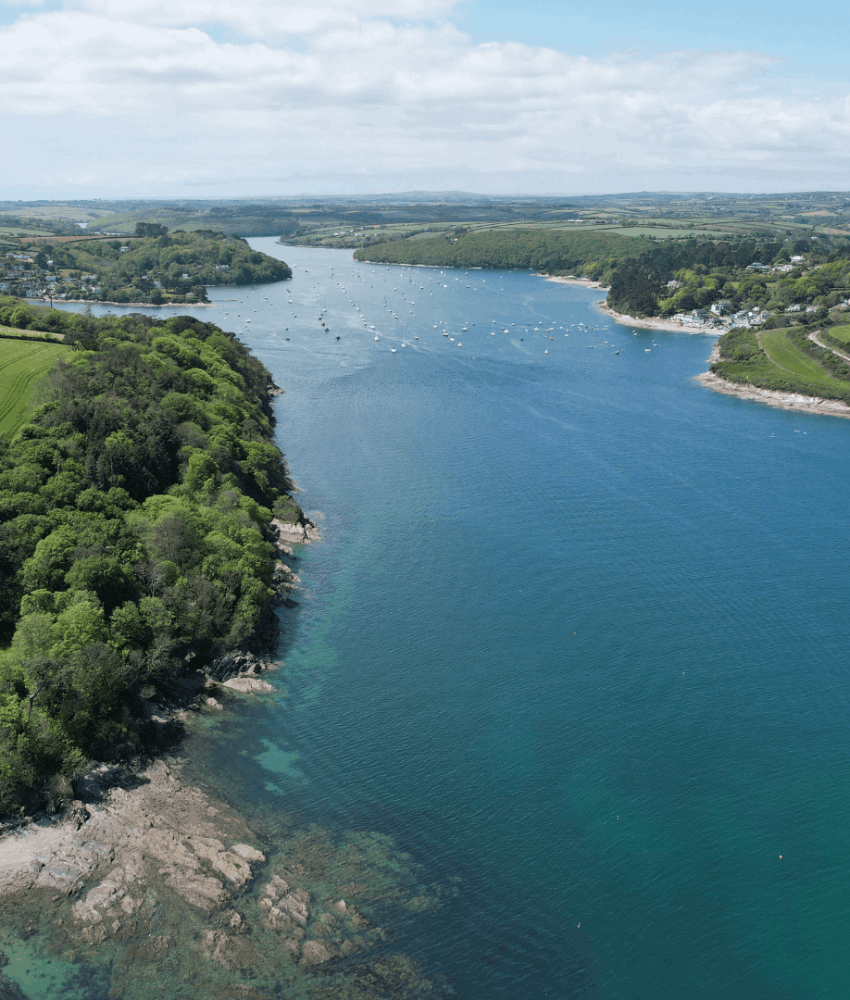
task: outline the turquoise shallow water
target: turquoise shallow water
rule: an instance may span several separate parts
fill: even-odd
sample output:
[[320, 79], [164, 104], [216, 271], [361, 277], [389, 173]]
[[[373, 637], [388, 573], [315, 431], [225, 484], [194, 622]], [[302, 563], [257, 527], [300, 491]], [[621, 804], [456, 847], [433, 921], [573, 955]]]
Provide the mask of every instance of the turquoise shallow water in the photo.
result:
[[593, 306], [600, 293], [551, 283], [525, 273], [389, 268], [355, 264], [345, 252], [297, 249], [255, 239], [252, 244], [297, 265], [292, 283], [248, 290], [216, 289], [217, 307], [197, 313], [240, 333], [287, 391], [277, 402], [278, 434], [307, 510], [316, 512], [324, 538], [302, 554], [300, 607], [285, 612], [283, 702], [246, 710], [243, 730], [209, 764], [228, 776], [236, 795], [344, 828], [384, 831], [423, 865], [425, 880], [446, 886], [445, 906], [400, 928], [400, 942], [470, 1000], [493, 998], [805, 998], [846, 996], [850, 982], [845, 953], [850, 858], [845, 848], [848, 808], [847, 662], [848, 422], [775, 410], [710, 392], [693, 381], [709, 354], [711, 339], [610, 326]]

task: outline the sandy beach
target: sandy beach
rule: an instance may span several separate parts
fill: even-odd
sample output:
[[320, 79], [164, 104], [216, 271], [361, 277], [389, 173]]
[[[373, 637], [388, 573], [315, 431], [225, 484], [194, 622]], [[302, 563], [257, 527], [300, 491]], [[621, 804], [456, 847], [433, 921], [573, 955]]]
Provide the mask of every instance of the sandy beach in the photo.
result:
[[[718, 328], [696, 328], [685, 325], [676, 320], [655, 317], [647, 318], [638, 318], [617, 312], [609, 307], [603, 299], [598, 304], [600, 311], [617, 323], [635, 328], [718, 336], [726, 331]], [[541, 274], [547, 280], [564, 284], [581, 286], [590, 289], [597, 289], [601, 291], [608, 291], [608, 286], [601, 285], [598, 281], [588, 279]]]
[[540, 276], [550, 281], [564, 284], [581, 286], [592, 289], [598, 289], [604, 291], [608, 291], [608, 286], [601, 285], [598, 281], [594, 281], [590, 279], [564, 276], [552, 275], [541, 273]]
[[685, 325], [676, 320], [656, 317], [646, 318], [636, 318], [617, 312], [609, 307], [604, 300], [599, 303], [599, 310], [619, 324], [630, 326], [635, 328], [657, 330], [698, 335], [719, 336], [726, 331], [721, 328], [701, 328]]

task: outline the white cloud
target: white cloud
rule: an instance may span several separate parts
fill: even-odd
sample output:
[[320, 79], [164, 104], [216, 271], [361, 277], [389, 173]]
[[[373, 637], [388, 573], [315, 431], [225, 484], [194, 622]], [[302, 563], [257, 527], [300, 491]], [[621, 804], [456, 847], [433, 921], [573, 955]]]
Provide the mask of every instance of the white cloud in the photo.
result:
[[296, 35], [313, 34], [339, 25], [354, 25], [365, 20], [380, 18], [392, 18], [397, 21], [412, 21], [445, 17], [454, 5], [454, 0], [323, 0], [320, 4], [275, 0], [251, 0], [250, 4], [232, 0], [91, 0], [70, 0], [66, 7], [91, 13], [114, 21], [122, 20], [140, 24], [176, 27], [203, 25], [219, 25], [228, 27], [249, 38], [284, 38]]
[[[312, 178], [313, 187], [341, 178], [405, 187], [461, 184], [486, 189], [579, 191], [608, 178], [634, 177], [616, 187], [669, 186], [670, 176], [741, 178], [798, 171], [807, 160], [828, 173], [846, 167], [850, 122], [850, 98], [843, 94], [823, 100], [772, 78], [776, 61], [759, 53], [682, 51], [650, 57], [624, 51], [593, 59], [514, 43], [473, 44], [446, 18], [451, 6], [442, 0], [333, 0], [319, 8], [260, 0], [249, 7], [224, 0], [79, 0], [62, 10], [25, 13], [0, 31], [0, 107], [7, 134], [34, 135], [43, 119], [72, 121], [76, 127], [62, 130], [67, 145], [51, 158], [51, 183], [90, 174], [112, 188], [118, 168], [126, 193], [159, 185], [234, 181], [280, 187], [287, 178]], [[96, 158], [91, 155], [91, 132], [115, 137]], [[238, 40], [221, 41], [216, 26], [231, 29]]]

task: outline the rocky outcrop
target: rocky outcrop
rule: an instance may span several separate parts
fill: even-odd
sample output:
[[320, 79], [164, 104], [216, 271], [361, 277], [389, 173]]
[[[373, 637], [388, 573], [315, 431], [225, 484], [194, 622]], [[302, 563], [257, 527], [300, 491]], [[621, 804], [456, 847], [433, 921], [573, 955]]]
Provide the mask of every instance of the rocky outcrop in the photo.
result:
[[263, 925], [278, 936], [280, 948], [303, 967], [322, 964], [334, 958], [348, 956], [364, 948], [372, 940], [384, 940], [385, 932], [375, 927], [353, 907], [341, 899], [335, 902], [330, 900], [314, 901], [307, 889], [297, 887], [276, 872], [264, 886], [258, 905], [261, 912]]
[[272, 582], [276, 589], [289, 591], [300, 584], [300, 579], [288, 565], [279, 559], [274, 565]]
[[[174, 984], [189, 984], [187, 995], [219, 1000], [270, 1000], [287, 996], [356, 997], [360, 1000], [410, 1000], [442, 995], [407, 956], [386, 953], [390, 932], [376, 922], [396, 913], [437, 905], [437, 894], [417, 882], [415, 865], [407, 855], [397, 853], [390, 838], [376, 834], [330, 830], [314, 824], [302, 828], [284, 816], [273, 826], [274, 855], [267, 860], [267, 847], [230, 806], [181, 780], [173, 765], [159, 764], [133, 775], [123, 770], [97, 765], [77, 783], [76, 817], [51, 826], [34, 824], [0, 839], [0, 884], [18, 898], [0, 902], [6, 914], [20, 913], [22, 933], [43, 935], [52, 953], [100, 970], [110, 986], [102, 994], [131, 1000], [174, 995]], [[20, 999], [13, 983], [0, 998]]]
[[299, 544], [306, 544], [320, 538], [317, 526], [312, 520], [305, 518], [301, 521], [293, 523], [286, 523], [276, 518], [271, 521], [271, 531], [279, 546], [285, 546], [292, 543]]
[[243, 694], [266, 693], [271, 692], [275, 690], [273, 686], [267, 682], [255, 677], [243, 676], [237, 676], [224, 681], [223, 686], [229, 689]]
[[278, 665], [276, 661], [263, 658], [251, 652], [236, 651], [224, 654], [202, 668], [202, 672], [211, 680], [223, 682], [232, 677], [256, 677], [264, 672], [276, 669]]
[[162, 762], [133, 777], [100, 764], [76, 784], [81, 798], [75, 802], [76, 811], [88, 820], [80, 825], [72, 818], [59, 827], [27, 829], [16, 836], [13, 852], [0, 849], [0, 892], [36, 888], [76, 897], [69, 916], [84, 941], [98, 943], [115, 934], [140, 933], [139, 921], [150, 917], [150, 890], [177, 896], [192, 907], [208, 915], [225, 905], [233, 893], [252, 880], [257, 866], [266, 862], [262, 850], [247, 843], [245, 821], [218, 802], [215, 807], [203, 792], [180, 783]]

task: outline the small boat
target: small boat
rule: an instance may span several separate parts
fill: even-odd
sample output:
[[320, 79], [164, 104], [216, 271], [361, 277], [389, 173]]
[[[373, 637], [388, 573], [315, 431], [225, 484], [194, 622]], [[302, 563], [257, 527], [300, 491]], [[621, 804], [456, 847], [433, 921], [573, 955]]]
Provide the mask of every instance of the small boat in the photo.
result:
[[397, 353], [396, 349], [391, 349], [391, 353]]
[[375, 341], [378, 341], [379, 339], [380, 338], [376, 335], [374, 338]]

